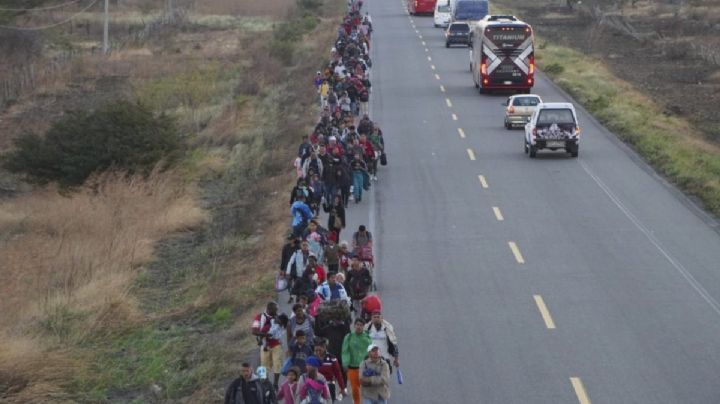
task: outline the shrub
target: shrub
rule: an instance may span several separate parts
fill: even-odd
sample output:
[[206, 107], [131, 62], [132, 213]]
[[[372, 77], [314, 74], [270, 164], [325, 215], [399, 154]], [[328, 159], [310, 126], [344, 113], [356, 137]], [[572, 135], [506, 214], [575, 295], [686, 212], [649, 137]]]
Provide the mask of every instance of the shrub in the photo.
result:
[[31, 133], [21, 136], [15, 140], [15, 150], [9, 153], [4, 162], [5, 168], [12, 172], [25, 174], [38, 183], [57, 182], [62, 185], [78, 185], [85, 181], [92, 173], [104, 171], [110, 168], [125, 170], [129, 173], [147, 172], [161, 160], [172, 160], [181, 145], [174, 120], [164, 115], [156, 116], [142, 105], [121, 101], [89, 113], [82, 111], [69, 112], [64, 118], [52, 125], [44, 137]]

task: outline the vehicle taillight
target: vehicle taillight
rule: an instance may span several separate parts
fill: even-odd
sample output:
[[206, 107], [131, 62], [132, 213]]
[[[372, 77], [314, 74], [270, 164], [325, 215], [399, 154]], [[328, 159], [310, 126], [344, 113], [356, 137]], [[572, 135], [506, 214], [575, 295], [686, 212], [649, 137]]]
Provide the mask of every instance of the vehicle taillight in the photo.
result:
[[515, 113], [515, 111], [514, 106], [509, 106], [507, 109], [508, 113], [513, 114], [511, 113]]
[[533, 79], [531, 78], [530, 77], [527, 81], [528, 85], [532, 85], [533, 83]]
[[578, 127], [576, 127], [575, 135], [578, 136], [580, 135], [581, 131], [582, 130]]
[[530, 56], [529, 61], [529, 75], [533, 75], [534, 74], [535, 66], [534, 60], [534, 56]]

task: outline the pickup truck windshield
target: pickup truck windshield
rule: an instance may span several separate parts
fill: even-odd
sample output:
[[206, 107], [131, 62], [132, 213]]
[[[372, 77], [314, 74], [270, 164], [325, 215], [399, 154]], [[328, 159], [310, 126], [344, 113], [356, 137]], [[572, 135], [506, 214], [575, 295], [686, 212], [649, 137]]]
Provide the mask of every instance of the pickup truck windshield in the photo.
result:
[[537, 121], [538, 125], [565, 124], [575, 124], [574, 116], [570, 109], [543, 109], [539, 114]]
[[448, 5], [440, 5], [439, 7], [438, 5], [437, 11], [441, 13], [449, 13], [450, 11], [450, 6]]

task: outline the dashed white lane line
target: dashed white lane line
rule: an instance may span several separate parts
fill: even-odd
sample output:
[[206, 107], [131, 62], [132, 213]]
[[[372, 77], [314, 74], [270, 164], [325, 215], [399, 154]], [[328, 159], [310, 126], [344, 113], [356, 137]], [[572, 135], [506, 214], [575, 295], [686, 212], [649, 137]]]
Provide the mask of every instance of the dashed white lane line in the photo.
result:
[[495, 216], [498, 221], [503, 221], [504, 219], [504, 218], [501, 211], [500, 211], [499, 207], [492, 207], [493, 213], [494, 211]]
[[516, 260], [519, 264], [524, 264], [525, 262], [524, 258], [521, 253], [519, 248], [515, 242], [509, 240], [508, 244]]
[[469, 155], [470, 160], [475, 161], [476, 159], [476, 157], [474, 151], [472, 149], [468, 148], [467, 151], [468, 157]]
[[450, 99], [449, 98], [445, 98], [447, 99], [445, 100], [448, 107], [451, 108], [452, 108], [452, 103]]
[[[425, 46], [426, 46], [426, 45], [425, 41], [422, 41], [422, 45]], [[420, 38], [422, 38], [421, 35]]]
[[440, 76], [437, 74], [435, 74], [435, 76], [436, 80], [440, 80]]
[[452, 119], [455, 121], [459, 120], [458, 119], [457, 115], [454, 113], [452, 113]]
[[484, 175], [478, 175], [479, 183], [480, 181], [481, 186], [485, 189], [489, 188], [488, 183]]
[[432, 58], [429, 56], [427, 57], [428, 61], [432, 61]]
[[579, 377], [571, 377], [570, 380], [576, 395], [580, 404], [592, 404], [585, 390], [583, 383]]
[[440, 85], [440, 88], [441, 92], [445, 92], [446, 91], [444, 86], [442, 85]]
[[425, 52], [429, 52], [429, 49], [427, 48], [425, 48]]
[[457, 129], [459, 134], [461, 138], [465, 138], [466, 136], [464, 130], [461, 128], [459, 128]]
[[533, 296], [539, 311], [544, 321], [547, 328], [550, 329], [554, 329], [556, 328], [555, 324], [545, 303], [541, 295], [535, 295]]

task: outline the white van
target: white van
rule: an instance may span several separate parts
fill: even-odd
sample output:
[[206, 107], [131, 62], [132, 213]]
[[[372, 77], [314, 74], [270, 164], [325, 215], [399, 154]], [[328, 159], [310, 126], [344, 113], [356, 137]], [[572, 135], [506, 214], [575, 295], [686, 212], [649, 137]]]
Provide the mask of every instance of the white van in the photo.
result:
[[438, 0], [435, 6], [434, 15], [434, 25], [437, 29], [437, 27], [447, 27], [451, 20], [451, 5], [449, 0]]

